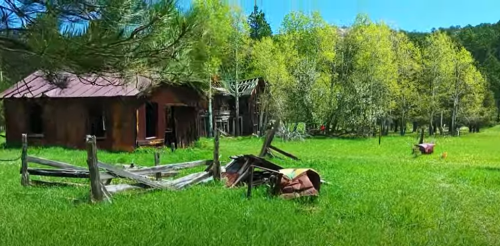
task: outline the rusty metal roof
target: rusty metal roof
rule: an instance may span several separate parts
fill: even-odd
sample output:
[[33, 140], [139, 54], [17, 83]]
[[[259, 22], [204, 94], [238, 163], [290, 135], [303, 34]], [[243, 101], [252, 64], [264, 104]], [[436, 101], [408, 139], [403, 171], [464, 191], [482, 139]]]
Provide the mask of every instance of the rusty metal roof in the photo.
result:
[[96, 75], [80, 76], [66, 72], [58, 73], [57, 76], [49, 76], [41, 71], [37, 71], [12, 86], [0, 94], [0, 98], [37, 98], [41, 97], [58, 98], [72, 98], [95, 97], [129, 97], [137, 96], [142, 92], [152, 86], [152, 81], [146, 77], [140, 76], [135, 76], [133, 81], [127, 81], [123, 78], [118, 76], [100, 76]]

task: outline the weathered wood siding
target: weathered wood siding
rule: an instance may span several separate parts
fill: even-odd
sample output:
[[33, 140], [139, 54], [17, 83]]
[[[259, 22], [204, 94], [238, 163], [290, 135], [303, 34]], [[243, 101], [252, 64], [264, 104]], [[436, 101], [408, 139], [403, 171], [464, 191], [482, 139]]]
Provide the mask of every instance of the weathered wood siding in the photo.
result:
[[99, 149], [118, 151], [133, 151], [138, 140], [145, 140], [145, 103], [149, 101], [158, 102], [157, 138], [163, 139], [166, 124], [165, 119], [165, 105], [181, 106], [174, 116], [177, 121], [176, 127], [178, 142], [178, 147], [184, 147], [193, 144], [198, 138], [198, 109], [207, 105], [206, 101], [192, 89], [180, 87], [161, 87], [149, 97], [135, 98], [116, 97], [108, 98], [64, 98], [52, 99], [42, 98], [28, 99], [20, 98], [4, 100], [4, 112], [6, 124], [6, 142], [10, 145], [16, 145], [21, 144], [21, 134], [29, 132], [28, 115], [28, 101], [35, 101], [43, 107], [43, 137], [28, 137], [29, 144], [34, 145], [60, 146], [72, 148], [85, 149], [85, 136], [90, 134], [89, 117], [89, 107], [96, 104], [102, 106], [105, 112], [106, 138], [97, 138], [97, 144]]
[[179, 148], [183, 148], [191, 146], [199, 139], [198, 131], [197, 127], [198, 117], [198, 112], [196, 108], [192, 107], [176, 107], [174, 113], [174, 117], [177, 123], [176, 126], [176, 133], [177, 145]]
[[8, 99], [4, 101], [6, 124], [6, 137], [7, 144], [17, 145], [21, 143], [21, 133], [29, 133], [28, 116], [27, 108], [29, 101], [38, 103], [42, 106], [43, 110], [42, 120], [43, 124], [43, 137], [28, 137], [29, 144], [34, 145], [61, 146], [71, 148], [85, 149], [85, 136], [90, 133], [89, 120], [89, 105], [97, 103], [102, 105], [105, 113], [106, 137], [102, 139], [97, 139], [97, 144], [100, 149], [123, 151], [130, 151], [134, 149], [135, 141], [135, 113], [136, 104], [132, 101], [123, 100], [118, 98], [100, 99], [91, 98], [85, 99], [72, 98], [70, 99]]
[[149, 140], [152, 141], [159, 139], [164, 139], [165, 130], [167, 123], [165, 119], [165, 107], [170, 106], [175, 107], [174, 112], [174, 117], [176, 129], [177, 147], [181, 148], [192, 145], [199, 138], [198, 109], [206, 107], [206, 100], [200, 95], [192, 89], [186, 87], [168, 86], [159, 87], [150, 97], [143, 98], [143, 104], [137, 108], [138, 126], [137, 140], [142, 141], [146, 140], [146, 101], [154, 102], [158, 104], [158, 117], [156, 138]]

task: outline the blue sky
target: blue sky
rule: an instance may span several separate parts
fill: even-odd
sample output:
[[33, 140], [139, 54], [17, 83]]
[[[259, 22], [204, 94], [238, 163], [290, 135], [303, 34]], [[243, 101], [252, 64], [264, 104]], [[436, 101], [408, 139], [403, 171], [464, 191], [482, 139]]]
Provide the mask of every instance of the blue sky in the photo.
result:
[[[365, 13], [369, 15], [371, 19], [376, 21], [383, 20], [391, 26], [395, 28], [411, 31], [429, 31], [434, 27], [447, 27], [457, 25], [464, 26], [469, 24], [474, 25], [482, 23], [497, 23], [500, 19], [500, 0], [256, 0], [258, 5], [264, 12], [268, 21], [271, 25], [273, 32], [277, 32], [284, 17], [288, 12], [301, 10], [305, 12], [319, 11], [325, 20], [332, 24], [339, 25], [349, 25], [354, 21], [355, 17], [358, 13]], [[254, 0], [229, 0], [235, 2], [239, 2], [247, 14], [253, 10]], [[179, 0], [182, 1], [191, 1], [189, 0]]]

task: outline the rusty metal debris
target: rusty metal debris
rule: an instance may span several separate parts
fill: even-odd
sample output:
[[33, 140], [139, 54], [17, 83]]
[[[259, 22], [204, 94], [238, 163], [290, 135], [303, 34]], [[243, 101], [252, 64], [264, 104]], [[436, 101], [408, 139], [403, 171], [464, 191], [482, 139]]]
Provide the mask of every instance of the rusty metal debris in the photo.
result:
[[320, 191], [321, 181], [319, 174], [315, 170], [306, 168], [284, 168], [269, 161], [253, 155], [241, 155], [243, 156], [232, 157], [232, 161], [226, 166], [222, 174], [226, 181], [226, 187], [232, 187], [246, 185], [248, 188], [247, 196], [251, 197], [251, 189], [256, 186], [263, 185], [268, 185], [270, 193], [273, 195], [288, 199], [305, 196], [318, 196]]

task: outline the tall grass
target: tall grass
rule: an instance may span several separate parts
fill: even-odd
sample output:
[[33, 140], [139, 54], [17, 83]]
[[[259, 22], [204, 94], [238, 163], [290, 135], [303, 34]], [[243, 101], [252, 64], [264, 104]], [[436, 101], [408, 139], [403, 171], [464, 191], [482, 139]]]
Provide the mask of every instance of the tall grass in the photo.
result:
[[[269, 198], [262, 189], [256, 191], [251, 200], [245, 199], [245, 188], [227, 189], [221, 184], [208, 184], [179, 191], [162, 191], [147, 193], [132, 192], [115, 195], [112, 204], [91, 205], [86, 202], [89, 192], [89, 187], [24, 187], [20, 186], [19, 161], [0, 163], [0, 245], [393, 245], [500, 245], [500, 128], [496, 127], [477, 134], [460, 136], [460, 138], [440, 137], [433, 139], [437, 144], [434, 155], [413, 158], [410, 146], [416, 142], [416, 136], [391, 136], [382, 139], [382, 144], [378, 146], [378, 139], [317, 139], [286, 143], [275, 140], [274, 144], [301, 158], [299, 162], [288, 160], [273, 160], [286, 167], [311, 167], [331, 184], [322, 186], [319, 199], [310, 203]], [[212, 142], [203, 139], [196, 148], [162, 153], [162, 164], [212, 158]], [[222, 160], [229, 160], [229, 156], [234, 155], [259, 152], [263, 140], [249, 138], [245, 139], [221, 139]], [[29, 148], [29, 154], [85, 166], [86, 152], [55, 148], [43, 149]], [[99, 160], [110, 163], [135, 163], [139, 165], [153, 165], [153, 153], [146, 149], [127, 154], [98, 153]], [[19, 156], [20, 150], [0, 150], [1, 160]], [[440, 154], [446, 151], [449, 156], [443, 160]]]

